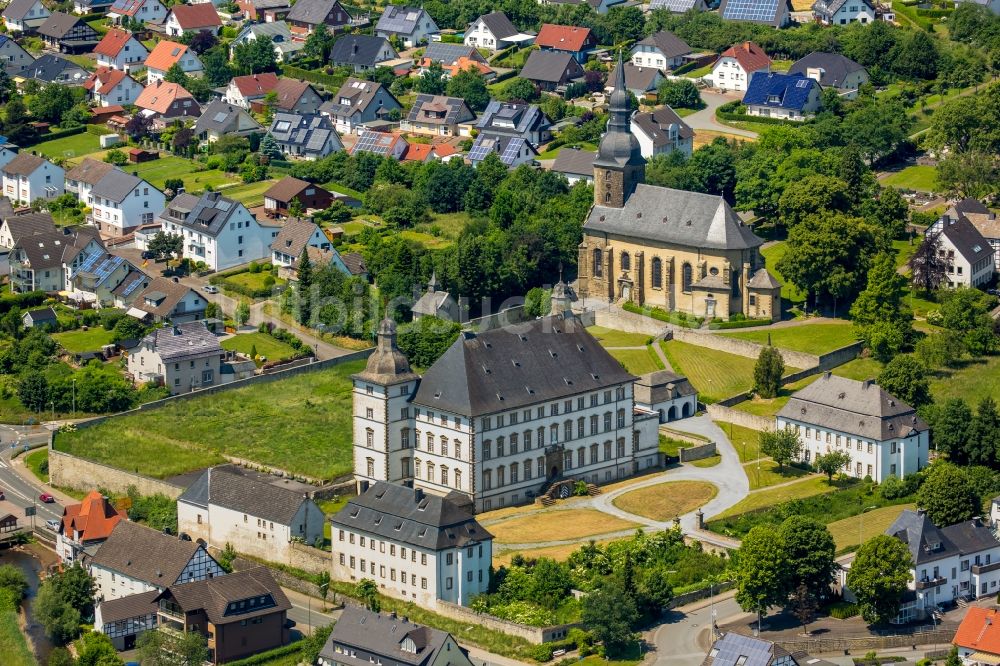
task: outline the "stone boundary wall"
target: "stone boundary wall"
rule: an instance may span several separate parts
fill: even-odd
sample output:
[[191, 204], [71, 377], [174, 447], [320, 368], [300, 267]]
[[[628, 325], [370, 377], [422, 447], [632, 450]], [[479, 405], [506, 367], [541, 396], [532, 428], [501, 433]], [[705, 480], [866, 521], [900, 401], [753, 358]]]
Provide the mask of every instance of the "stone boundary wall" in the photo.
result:
[[697, 446], [684, 448], [679, 449], [680, 463], [688, 462], [706, 458], [716, 455], [717, 451], [716, 443], [712, 442]]
[[588, 323], [584, 318], [586, 325], [596, 325], [632, 333], [638, 333], [653, 336], [660, 336], [670, 330], [670, 326], [664, 322], [626, 311], [614, 312], [607, 309], [587, 310], [583, 315], [589, 315], [593, 316], [593, 321]]
[[[842, 654], [852, 653], [859, 654], [872, 650], [895, 648], [906, 648], [924, 645], [946, 645], [951, 643], [958, 625], [954, 625], [949, 628], [942, 628], [909, 634], [888, 636], [870, 636], [806, 639], [790, 641], [778, 641], [782, 646], [791, 652], [804, 651], [813, 654], [836, 652]], [[747, 635], [746, 630], [737, 632]]]
[[[707, 334], [684, 328], [671, 328], [671, 332], [667, 339], [672, 338], [684, 342], [748, 358], [757, 359], [766, 345], [718, 334]], [[811, 368], [820, 365], [820, 356], [784, 349], [778, 348], [786, 365], [798, 368]]]
[[709, 598], [713, 592], [718, 595], [731, 589], [735, 586], [733, 581], [725, 581], [717, 585], [687, 592], [676, 596], [667, 604], [666, 609], [673, 609], [693, 602]]
[[570, 629], [583, 626], [579, 623], [567, 624], [544, 627], [537, 627], [525, 625], [494, 617], [490, 615], [477, 613], [469, 608], [448, 602], [439, 600], [436, 605], [437, 612], [453, 619], [480, 625], [492, 630], [523, 638], [534, 644], [539, 644], [565, 638], [566, 634]]
[[671, 429], [661, 426], [659, 434], [669, 438], [690, 443], [696, 446], [700, 446], [709, 442], [708, 438], [700, 438], [690, 434], [685, 433], [681, 431]]
[[707, 405], [707, 413], [713, 420], [729, 422], [741, 426], [760, 431], [764, 431], [773, 430], [774, 421], [773, 417], [766, 417], [748, 413], [723, 405], [717, 403]]
[[118, 493], [125, 494], [130, 486], [134, 486], [141, 495], [163, 494], [175, 500], [183, 493], [184, 488], [167, 482], [116, 468], [111, 466], [77, 457], [70, 454], [55, 450], [49, 445], [49, 466], [50, 484], [85, 491], [100, 487]]
[[293, 541], [290, 544], [288, 565], [312, 573], [319, 573], [325, 570], [331, 571], [333, 563], [333, 553], [317, 548], [310, 545]]

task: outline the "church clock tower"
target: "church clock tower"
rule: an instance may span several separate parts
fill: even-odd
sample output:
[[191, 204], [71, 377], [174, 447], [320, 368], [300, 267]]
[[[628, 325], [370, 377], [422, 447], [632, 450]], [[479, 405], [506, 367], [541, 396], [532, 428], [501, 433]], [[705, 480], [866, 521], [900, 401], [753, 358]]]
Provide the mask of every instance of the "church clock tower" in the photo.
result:
[[609, 101], [609, 117], [606, 134], [602, 138], [594, 165], [595, 206], [621, 208], [645, 176], [645, 163], [638, 141], [630, 129], [631, 111], [629, 107], [629, 96], [625, 86], [625, 73], [620, 52], [613, 75], [616, 82]]

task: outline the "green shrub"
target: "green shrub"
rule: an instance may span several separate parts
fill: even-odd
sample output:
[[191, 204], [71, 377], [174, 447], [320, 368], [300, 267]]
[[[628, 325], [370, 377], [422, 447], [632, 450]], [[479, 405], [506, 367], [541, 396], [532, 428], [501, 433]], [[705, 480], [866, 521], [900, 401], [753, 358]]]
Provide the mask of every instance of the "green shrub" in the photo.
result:
[[828, 611], [831, 617], [843, 620], [859, 615], [858, 605], [842, 601], [839, 601], [832, 604], [828, 607]]
[[712, 322], [708, 328], [714, 330], [720, 330], [744, 328], [768, 325], [772, 323], [770, 319], [734, 319], [727, 321]]
[[633, 313], [651, 317], [657, 320], [689, 328], [699, 328], [705, 319], [681, 312], [669, 312], [657, 307], [642, 307], [630, 302], [626, 302], [623, 306], [625, 310]]

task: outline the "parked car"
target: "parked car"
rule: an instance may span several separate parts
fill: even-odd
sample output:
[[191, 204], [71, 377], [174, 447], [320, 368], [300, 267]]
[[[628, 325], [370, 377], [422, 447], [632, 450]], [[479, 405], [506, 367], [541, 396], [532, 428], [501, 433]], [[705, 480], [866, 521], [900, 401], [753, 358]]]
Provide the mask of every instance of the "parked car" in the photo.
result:
[[205, 293], [211, 294], [215, 294], [219, 293], [219, 289], [217, 286], [213, 285], [206, 285], [204, 288]]
[[60, 521], [55, 519], [49, 519], [45, 521], [46, 527], [53, 531], [58, 531], [60, 527]]
[[155, 253], [149, 250], [144, 250], [141, 254], [141, 258], [146, 260], [155, 258]]
[[39, 500], [45, 503], [54, 503], [55, 501], [54, 496], [48, 493], [43, 493], [39, 495]]
[[5, 500], [5, 495], [3, 490], [1, 488], [0, 490], [0, 501]]

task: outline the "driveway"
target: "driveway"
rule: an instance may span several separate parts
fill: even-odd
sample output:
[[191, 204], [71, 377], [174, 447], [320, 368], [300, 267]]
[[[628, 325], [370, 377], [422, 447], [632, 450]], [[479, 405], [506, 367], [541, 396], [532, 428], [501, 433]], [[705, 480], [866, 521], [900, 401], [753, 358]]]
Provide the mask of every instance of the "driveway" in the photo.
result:
[[684, 122], [696, 130], [719, 132], [750, 138], [757, 138], [757, 133], [747, 130], [732, 127], [720, 123], [715, 116], [716, 109], [726, 103], [742, 99], [742, 95], [738, 93], [724, 93], [716, 91], [702, 90], [701, 96], [706, 105], [705, 108], [683, 118]]

